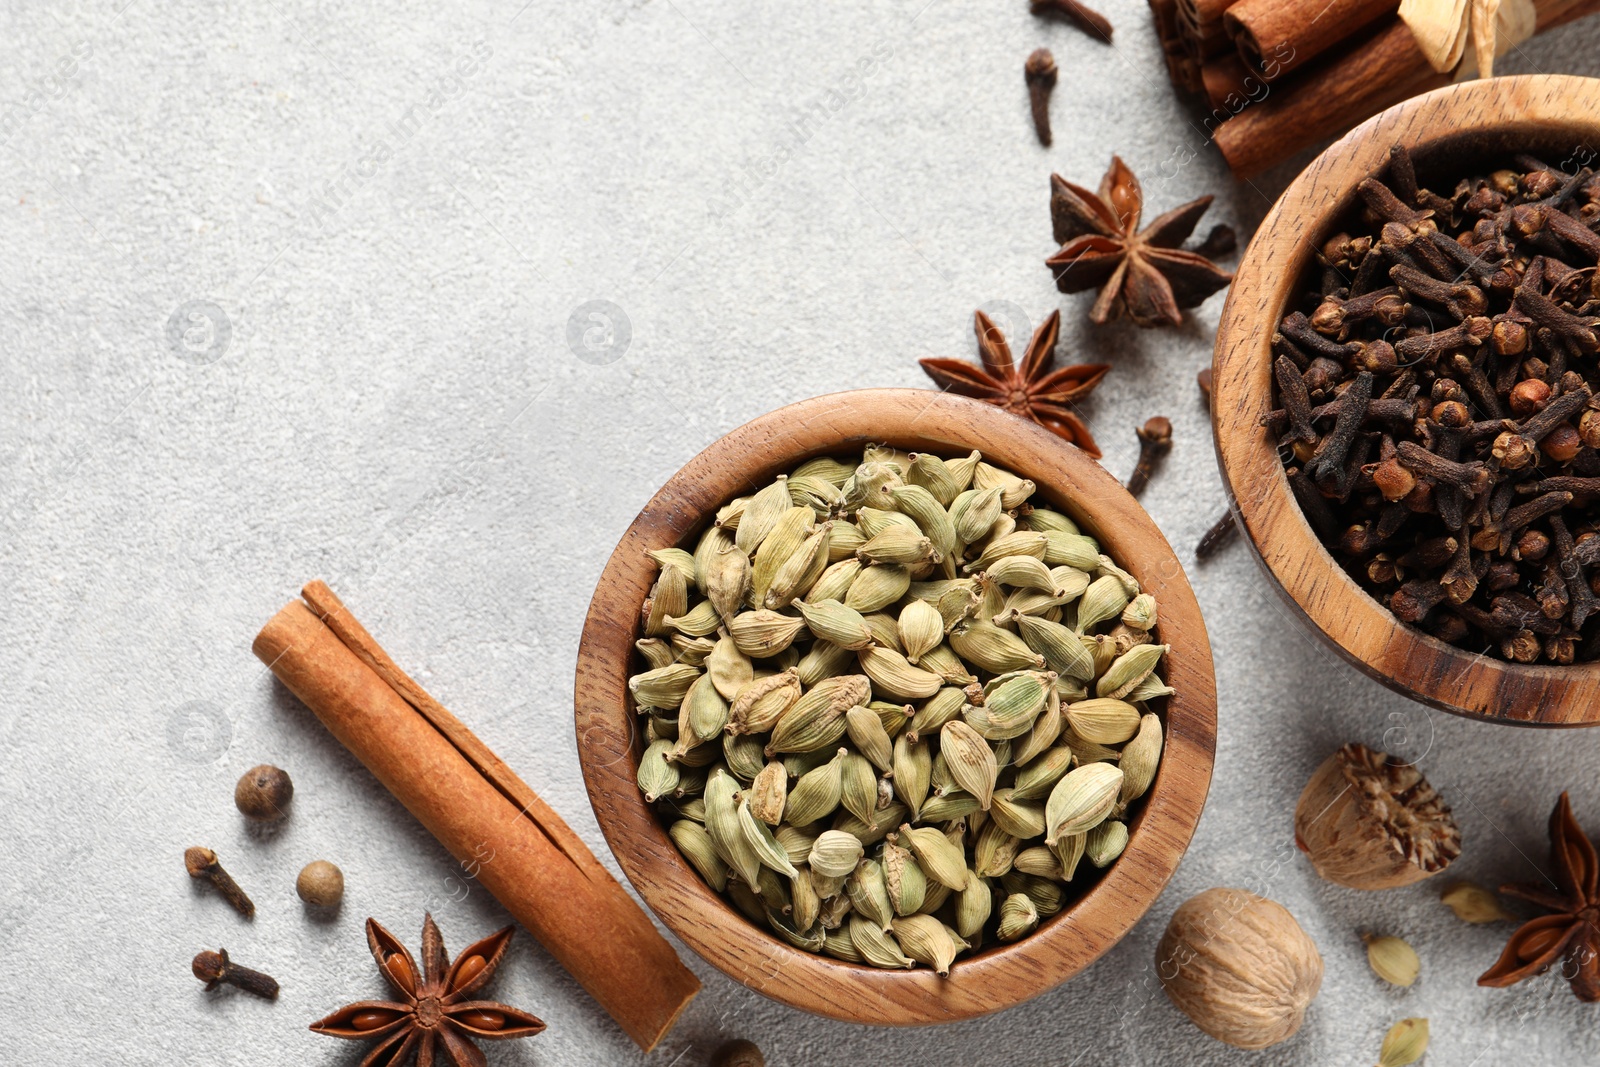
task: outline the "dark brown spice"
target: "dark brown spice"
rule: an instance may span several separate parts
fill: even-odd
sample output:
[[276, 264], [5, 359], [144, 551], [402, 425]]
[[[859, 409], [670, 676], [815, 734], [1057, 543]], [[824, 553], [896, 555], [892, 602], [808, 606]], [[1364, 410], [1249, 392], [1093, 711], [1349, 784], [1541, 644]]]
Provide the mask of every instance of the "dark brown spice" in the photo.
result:
[[1231, 509], [1223, 514], [1201, 538], [1195, 550], [1196, 559], [1202, 561], [1210, 559], [1235, 538], [1237, 531], [1236, 521]]
[[1405, 149], [1395, 147], [1386, 171], [1359, 184], [1359, 199], [1307, 274], [1305, 298], [1286, 310], [1271, 341], [1276, 409], [1261, 420], [1277, 438], [1294, 494], [1311, 525], [1349, 573], [1402, 620], [1454, 644], [1521, 662], [1567, 663], [1600, 659], [1600, 583], [1588, 573], [1600, 562], [1600, 373], [1593, 358], [1600, 353], [1599, 177], [1588, 167], [1563, 174], [1530, 157], [1430, 190]]
[[1141, 448], [1140, 455], [1127, 483], [1127, 490], [1136, 497], [1141, 495], [1161, 458], [1170, 450], [1172, 441], [1172, 429], [1170, 420], [1162, 416], [1155, 416], [1146, 421], [1136, 432]]
[[1039, 48], [1030, 54], [1025, 63], [1025, 81], [1029, 93], [1031, 113], [1037, 136], [1041, 145], [1048, 147], [1052, 142], [1049, 113], [1049, 101], [1050, 95], [1057, 82], [1057, 68], [1052, 54], [1048, 48]]
[[196, 978], [206, 983], [205, 987], [209, 992], [224, 984], [233, 985], [245, 991], [267, 999], [276, 999], [279, 993], [279, 984], [268, 975], [232, 963], [225, 948], [215, 952], [202, 951], [193, 958], [192, 971]]
[[211, 849], [199, 846], [194, 846], [185, 850], [185, 867], [190, 877], [209, 881], [232, 907], [247, 918], [253, 918], [255, 909], [252, 901], [218, 861], [215, 853]]
[[1057, 15], [1071, 21], [1086, 33], [1109, 44], [1112, 38], [1113, 26], [1104, 15], [1074, 0], [1031, 0], [1031, 12], [1036, 15]]

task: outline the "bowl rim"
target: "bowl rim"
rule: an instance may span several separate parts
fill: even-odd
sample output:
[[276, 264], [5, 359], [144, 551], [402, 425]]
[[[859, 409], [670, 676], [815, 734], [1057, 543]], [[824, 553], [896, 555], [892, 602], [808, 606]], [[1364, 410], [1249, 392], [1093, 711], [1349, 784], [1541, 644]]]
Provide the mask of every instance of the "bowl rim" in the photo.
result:
[[[1215, 751], [1216, 703], [1212, 655], [1200, 610], [1181, 564], [1154, 523], [1121, 484], [1082, 451], [1029, 421], [978, 401], [927, 390], [883, 389], [838, 393], [792, 404], [755, 419], [711, 443], [662, 486], [626, 530], [599, 579], [582, 635], [576, 674], [575, 715], [579, 759], [597, 822], [625, 875], [662, 923], [705, 960], [757, 992], [793, 1007], [840, 1020], [881, 1025], [925, 1025], [976, 1017], [1009, 1007], [1048, 991], [1088, 966], [1129, 932], [1159, 896], [1192, 838], [1208, 792]], [[1160, 769], [1132, 825], [1129, 846], [1080, 898], [1025, 940], [957, 961], [948, 979], [926, 970], [888, 972], [797, 950], [752, 924], [710, 889], [671, 843], [664, 824], [636, 789], [636, 715], [626, 694], [639, 608], [657, 571], [646, 550], [680, 543], [723, 504], [812, 456], [846, 453], [872, 442], [957, 456], [979, 447], [985, 456], [1038, 482], [1037, 496], [1063, 508], [1158, 597], [1169, 654], [1168, 681], [1178, 690], [1166, 707], [1166, 740]], [[1097, 515], [1090, 520], [1080, 502], [1093, 500]]]
[[1460, 83], [1417, 96], [1369, 119], [1321, 153], [1290, 185], [1271, 208], [1244, 253], [1221, 316], [1215, 344], [1213, 379], [1214, 443], [1231, 508], [1256, 559], [1295, 614], [1350, 663], [1389, 688], [1436, 708], [1477, 720], [1535, 726], [1585, 726], [1600, 723], [1600, 664], [1566, 666], [1517, 664], [1458, 648], [1399, 621], [1344, 571], [1318, 538], [1294, 500], [1278, 450], [1258, 420], [1271, 408], [1270, 338], [1314, 252], [1355, 197], [1358, 181], [1384, 169], [1391, 145], [1401, 142], [1421, 156], [1448, 151], [1485, 156], [1519, 143], [1540, 145], [1573, 135], [1600, 146], [1600, 80], [1566, 75], [1526, 75]]

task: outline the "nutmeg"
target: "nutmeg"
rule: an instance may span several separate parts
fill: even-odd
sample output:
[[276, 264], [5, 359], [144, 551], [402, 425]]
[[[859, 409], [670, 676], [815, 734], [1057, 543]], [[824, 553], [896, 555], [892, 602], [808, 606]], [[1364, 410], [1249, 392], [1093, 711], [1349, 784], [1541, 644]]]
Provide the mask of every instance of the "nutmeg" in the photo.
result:
[[1288, 1039], [1300, 1029], [1305, 1010], [1319, 992], [1324, 964], [1314, 943], [1285, 908], [1275, 902], [1241, 889], [1217, 888], [1203, 892], [1178, 907], [1160, 941], [1156, 960], [1159, 978], [1169, 998], [1207, 1035], [1242, 1049], [1262, 1049]]
[[1342, 747], [1320, 766], [1302, 792], [1295, 811], [1296, 842], [1321, 877], [1353, 889], [1374, 890], [1408, 885], [1440, 872], [1460, 854], [1460, 831], [1449, 809], [1417, 768], [1353, 742]]

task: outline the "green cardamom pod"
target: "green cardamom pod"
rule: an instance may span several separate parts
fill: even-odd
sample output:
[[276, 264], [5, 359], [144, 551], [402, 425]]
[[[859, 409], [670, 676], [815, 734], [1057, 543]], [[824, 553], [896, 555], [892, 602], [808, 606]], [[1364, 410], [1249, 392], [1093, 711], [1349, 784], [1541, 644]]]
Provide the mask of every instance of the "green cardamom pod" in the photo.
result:
[[816, 640], [809, 651], [798, 662], [796, 668], [801, 684], [807, 687], [813, 687], [822, 680], [844, 674], [856, 666], [855, 653], [825, 640]]
[[737, 735], [724, 733], [721, 740], [722, 757], [730, 772], [741, 782], [753, 782], [765, 768], [763, 745], [760, 739], [752, 735]]
[[675, 655], [670, 646], [666, 641], [660, 638], [644, 638], [635, 642], [635, 648], [649, 665], [650, 669], [662, 669], [675, 664]]
[[778, 844], [767, 825], [755, 816], [751, 810], [748, 794], [740, 799], [737, 809], [740, 827], [747, 843], [762, 865], [793, 878], [796, 870], [782, 846]]
[[852, 915], [848, 924], [849, 938], [863, 961], [873, 966], [888, 969], [909, 969], [915, 966], [915, 961], [904, 954], [895, 940], [890, 934], [879, 928], [870, 920], [858, 915]]
[[913, 484], [889, 488], [888, 495], [894, 508], [910, 517], [932, 544], [939, 560], [950, 560], [957, 548], [957, 533], [947, 511], [928, 489]]
[[1052, 880], [1026, 874], [1014, 868], [1011, 872], [1001, 878], [1001, 886], [1009, 893], [1024, 893], [1033, 904], [1039, 916], [1046, 918], [1059, 912], [1065, 903], [1065, 894], [1060, 884]]
[[1047, 543], [1046, 535], [1029, 531], [1016, 531], [990, 540], [976, 559], [964, 564], [962, 568], [964, 573], [986, 572], [1001, 561], [1013, 556], [1026, 556], [1035, 558], [1042, 562]]
[[1014, 555], [1000, 558], [988, 566], [983, 573], [991, 581], [1014, 588], [1039, 590], [1054, 596], [1064, 595], [1057, 590], [1051, 572], [1042, 560], [1031, 555]]
[[920, 739], [913, 728], [900, 735], [895, 741], [893, 765], [895, 794], [906, 807], [914, 818], [919, 817], [919, 812], [930, 790], [933, 757], [930, 744]]
[[910, 850], [893, 843], [885, 844], [881, 862], [888, 894], [894, 914], [903, 916], [917, 913], [925, 901], [927, 886], [926, 875]]
[[865, 542], [857, 552], [857, 557], [867, 564], [912, 565], [930, 561], [936, 562], [942, 557], [932, 540], [921, 532], [914, 524], [910, 527], [895, 524], [886, 528]]
[[721, 626], [722, 620], [709, 600], [702, 600], [696, 604], [683, 616], [667, 616], [663, 622], [667, 628], [687, 637], [704, 637], [713, 633]]
[[1078, 602], [1077, 630], [1081, 633], [1086, 633], [1093, 627], [1105, 621], [1119, 616], [1130, 602], [1130, 596], [1121, 580], [1111, 574], [1096, 579], [1087, 588]]
[[754, 659], [770, 658], [787, 649], [805, 628], [805, 622], [801, 617], [784, 615], [772, 610], [763, 609], [738, 613], [727, 626], [738, 650]]
[[957, 537], [962, 544], [972, 544], [987, 535], [1001, 515], [1001, 492], [997, 489], [984, 490], [971, 489], [961, 492], [947, 509]]
[[1015, 801], [1037, 801], [1046, 799], [1057, 782], [1070, 770], [1073, 764], [1073, 754], [1070, 748], [1064, 745], [1049, 749], [1018, 770], [1011, 799]]
[[1000, 828], [992, 818], [979, 828], [974, 838], [973, 853], [973, 868], [979, 876], [989, 878], [998, 878], [1011, 870], [1020, 846], [1020, 839]]
[[1044, 657], [1030, 649], [1018, 635], [986, 621], [972, 621], [950, 631], [948, 639], [953, 650], [966, 662], [991, 673], [1001, 673], [1030, 668], [1038, 669], [1045, 666]]
[[838, 600], [825, 600], [809, 603], [803, 600], [794, 602], [793, 607], [800, 612], [808, 628], [817, 638], [852, 651], [865, 649], [874, 642], [873, 632], [860, 612], [846, 606]]
[[835, 756], [826, 763], [802, 775], [789, 792], [784, 816], [787, 821], [798, 826], [808, 825], [831, 815], [839, 806], [842, 793], [842, 766], [847, 750], [840, 748]]
[[1033, 876], [1054, 880], [1061, 880], [1062, 872], [1058, 859], [1050, 848], [1042, 845], [1028, 848], [1018, 853], [1013, 864], [1014, 869]]
[[910, 584], [910, 569], [904, 566], [891, 564], [875, 564], [863, 568], [853, 581], [844, 601], [846, 605], [862, 613], [878, 611], [897, 601], [904, 596]]
[[[820, 575], [807, 594], [807, 600], [814, 604], [830, 601], [842, 602], [847, 595], [851, 585], [862, 569], [862, 564], [853, 557], [832, 563]], [[841, 527], [848, 527], [849, 524], [835, 522], [833, 529], [835, 533]]]
[[940, 746], [951, 776], [960, 787], [977, 799], [980, 809], [989, 810], [999, 770], [994, 751], [986, 740], [964, 722], [956, 719], [943, 725], [940, 732]]
[[966, 867], [962, 850], [956, 846], [939, 830], [933, 827], [913, 827], [908, 824], [902, 824], [899, 832], [901, 840], [910, 849], [929, 878], [953, 889], [964, 888]]
[[1019, 768], [1027, 765], [1039, 755], [1048, 750], [1057, 742], [1065, 725], [1062, 704], [1054, 686], [1050, 686], [1047, 692], [1045, 706], [1036, 718], [1027, 733], [1019, 736], [1015, 743], [1011, 763]]
[[1134, 736], [1140, 728], [1140, 713], [1135, 707], [1121, 700], [1099, 697], [1068, 704], [1065, 709], [1066, 720], [1076, 736], [1092, 743], [1104, 745], [1120, 745]]
[[922, 657], [941, 645], [944, 639], [944, 620], [938, 609], [925, 600], [913, 599], [902, 608], [896, 625], [901, 648], [909, 662], [917, 665]]
[[974, 871], [969, 870], [967, 884], [958, 895], [955, 909], [956, 931], [962, 937], [970, 941], [979, 935], [990, 918], [993, 901], [993, 892], [989, 883]]
[[906, 484], [923, 488], [944, 508], [948, 508], [963, 487], [959, 485], [956, 475], [940, 457], [927, 453], [912, 454], [912, 460], [904, 475]]
[[871, 764], [863, 755], [848, 751], [843, 760], [841, 771], [842, 782], [841, 803], [844, 808], [870, 828], [877, 824], [878, 779]]
[[1129, 839], [1129, 832], [1126, 824], [1117, 820], [1110, 819], [1091, 829], [1085, 836], [1084, 853], [1094, 867], [1105, 868], [1117, 859], [1125, 849]]
[[844, 501], [843, 494], [837, 486], [825, 478], [797, 472], [790, 475], [787, 483], [791, 501], [794, 505], [810, 507], [819, 517], [826, 517], [842, 506]]
[[696, 585], [696, 568], [693, 555], [681, 548], [673, 547], [653, 550], [647, 554], [663, 570], [674, 566], [683, 572], [687, 586], [692, 587]]
[[645, 636], [665, 636], [671, 632], [666, 619], [685, 614], [689, 608], [687, 586], [687, 581], [682, 571], [676, 568], [667, 568], [661, 572], [641, 610]]
[[689, 730], [702, 742], [711, 740], [721, 734], [729, 719], [730, 710], [729, 705], [717, 690], [710, 674], [702, 674], [689, 689], [681, 706], [679, 719], [680, 737], [685, 729]]
[[933, 696], [943, 686], [943, 679], [939, 676], [911, 665], [902, 654], [891, 649], [874, 646], [857, 652], [861, 668], [878, 691], [903, 699], [921, 699]]
[[665, 758], [672, 748], [672, 742], [662, 740], [651, 743], [642, 754], [636, 777], [637, 783], [647, 802], [653, 803], [658, 799], [673, 792], [679, 784], [679, 770], [675, 763], [670, 762]]
[[788, 774], [780, 761], [773, 761], [766, 764], [754, 777], [748, 793], [753, 814], [763, 822], [771, 826], [778, 826], [782, 821], [787, 799]]
[[893, 770], [893, 743], [880, 715], [871, 708], [857, 705], [845, 712], [847, 734], [862, 756], [880, 771], [887, 773]]
[[753, 665], [749, 657], [740, 652], [730, 636], [722, 636], [716, 643], [706, 662], [706, 669], [717, 691], [728, 701], [733, 701], [742, 689], [754, 679]]
[[852, 706], [865, 703], [872, 696], [868, 677], [860, 675], [843, 675], [823, 680], [799, 698], [772, 728], [766, 749], [769, 756], [779, 752], [809, 752], [832, 747], [846, 732], [845, 712]]
[[894, 912], [890, 902], [882, 867], [876, 860], [862, 859], [846, 880], [846, 890], [855, 912], [887, 931]]
[[1125, 806], [1145, 793], [1153, 781], [1160, 761], [1163, 745], [1163, 732], [1159, 717], [1153, 713], [1146, 713], [1141, 719], [1137, 735], [1123, 747], [1120, 763], [1124, 778], [1119, 795], [1119, 803]]
[[1004, 942], [1014, 942], [1032, 933], [1038, 927], [1039, 915], [1031, 899], [1023, 893], [1012, 893], [1005, 898], [1000, 907], [997, 935], [998, 939]]
[[820, 832], [787, 824], [778, 826], [774, 833], [775, 840], [783, 846], [791, 862], [798, 867], [807, 861], [811, 848]]
[[739, 518], [735, 535], [737, 548], [747, 556], [756, 553], [780, 520], [790, 513], [794, 506], [788, 490], [786, 475], [779, 475], [774, 483], [761, 490], [750, 499]]
[[1425, 1018], [1412, 1017], [1401, 1020], [1392, 1026], [1382, 1042], [1378, 1067], [1406, 1067], [1417, 1062], [1425, 1054], [1429, 1041], [1429, 1021]]
[[780, 565], [774, 574], [764, 596], [763, 605], [771, 610], [785, 608], [798, 596], [804, 595], [819, 578], [828, 565], [828, 540], [833, 522], [823, 522], [801, 542], [800, 546]]
[[813, 874], [807, 866], [798, 866], [791, 888], [793, 926], [798, 930], [809, 930], [816, 926], [820, 917], [821, 901], [813, 882]]
[[1028, 509], [1027, 516], [1028, 527], [1038, 531], [1077, 534], [1081, 531], [1075, 522], [1067, 516], [1055, 510], [1033, 506]]
[[978, 799], [971, 794], [959, 789], [954, 789], [947, 792], [934, 795], [924, 802], [920, 813], [922, 818], [930, 822], [943, 822], [966, 817], [981, 810]]
[[669, 829], [669, 836], [701, 876], [715, 891], [722, 892], [726, 887], [730, 871], [718, 855], [709, 836], [702, 825], [689, 819], [678, 819]]
[[815, 516], [811, 509], [803, 507], [791, 507], [781, 517], [753, 556], [751, 582], [751, 602], [757, 607], [766, 607], [768, 594], [779, 571], [815, 532]]
[[761, 862], [747, 841], [742, 830], [736, 798], [738, 785], [731, 775], [719, 767], [711, 773], [705, 788], [706, 816], [706, 830], [719, 856], [740, 878], [746, 886], [755, 887]]
[[1045, 831], [1045, 806], [1043, 802], [1016, 798], [1014, 789], [1008, 788], [995, 791], [990, 811], [990, 818], [1009, 833], [1021, 839], [1030, 839], [1042, 835]]
[[732, 701], [727, 729], [732, 734], [757, 734], [769, 732], [782, 715], [791, 708], [801, 695], [801, 683], [796, 671], [790, 670], [753, 680], [742, 687]]
[[1046, 805], [1046, 844], [1054, 845], [1062, 837], [1084, 833], [1105, 819], [1115, 803], [1125, 775], [1120, 768], [1108, 763], [1094, 763], [1069, 771], [1053, 788]]
[[866, 960], [855, 946], [846, 928], [830, 930], [826, 933], [822, 953], [843, 961], [866, 965]]
[[831, 878], [844, 879], [851, 873], [862, 858], [864, 850], [860, 841], [852, 835], [843, 831], [829, 830], [819, 835], [810, 852], [808, 861], [812, 872]]
[[1052, 846], [1062, 870], [1061, 880], [1068, 883], [1074, 876], [1078, 865], [1086, 851], [1087, 833], [1064, 835]]
[[697, 668], [684, 664], [675, 664], [653, 669], [631, 676], [627, 682], [638, 709], [656, 708], [674, 710], [679, 708], [693, 683], [701, 677], [702, 672]]
[[1063, 625], [1028, 615], [1016, 615], [1010, 620], [1016, 624], [1019, 635], [1029, 648], [1043, 657], [1046, 665], [1058, 674], [1079, 679], [1086, 682], [1094, 678], [1094, 661], [1075, 632]]
[[[855, 555], [867, 538], [857, 525], [847, 522], [836, 522], [830, 533], [828, 549], [828, 558], [831, 564], [836, 565], [843, 562], [854, 562], [859, 569], [860, 564]], [[842, 598], [843, 591], [830, 595], [834, 598]]]
[[[856, 466], [825, 455], [808, 460], [794, 471], [792, 477], [819, 478], [836, 487], [842, 487], [855, 472]], [[839, 502], [842, 504], [842, 494]]]
[[998, 488], [1002, 491], [1001, 505], [1005, 510], [1012, 511], [1021, 507], [1036, 489], [1035, 483], [1003, 469], [981, 461], [976, 465], [973, 482], [974, 486], [981, 489]]
[[1099, 565], [1099, 551], [1097, 543], [1093, 538], [1081, 534], [1047, 530], [1043, 531], [1047, 539], [1043, 561], [1052, 567], [1069, 566], [1082, 572], [1095, 571]]
[[958, 951], [966, 946], [964, 941], [959, 941], [947, 927], [932, 915], [917, 914], [905, 917], [892, 919], [891, 932], [905, 954], [918, 962], [926, 964], [942, 977], [949, 975], [951, 965]]
[[1167, 650], [1167, 645], [1150, 643], [1134, 645], [1116, 659], [1096, 682], [1096, 694], [1101, 697], [1118, 698], [1125, 696], [1138, 686], [1154, 669]]
[[835, 818], [832, 829], [851, 834], [858, 839], [864, 847], [870, 847], [884, 839], [891, 830], [907, 817], [909, 813], [904, 805], [896, 800], [885, 807], [878, 810], [875, 815], [875, 823], [870, 827], [851, 813], [841, 811]]

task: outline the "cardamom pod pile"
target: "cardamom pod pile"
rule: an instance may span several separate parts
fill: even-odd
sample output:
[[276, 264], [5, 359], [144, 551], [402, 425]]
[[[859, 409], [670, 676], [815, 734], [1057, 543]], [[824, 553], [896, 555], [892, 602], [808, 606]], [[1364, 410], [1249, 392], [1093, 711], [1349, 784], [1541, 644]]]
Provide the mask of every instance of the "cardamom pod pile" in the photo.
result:
[[1127, 809], [1153, 781], [1164, 741], [1160, 715], [1150, 707], [1173, 692], [1155, 671], [1168, 646], [1155, 642], [1156, 602], [1064, 514], [1029, 504], [1036, 484], [985, 462], [978, 451], [958, 460], [868, 446], [859, 464], [823, 456], [722, 508], [694, 547], [651, 552], [662, 570], [642, 610], [644, 670], [628, 680], [648, 743], [639, 763], [637, 785], [670, 823], [670, 836], [697, 871], [744, 915], [798, 948], [886, 968], [930, 967], [945, 976], [956, 956], [993, 940], [1017, 941], [1064, 907], [1081, 862], [1108, 867], [1128, 844]]

